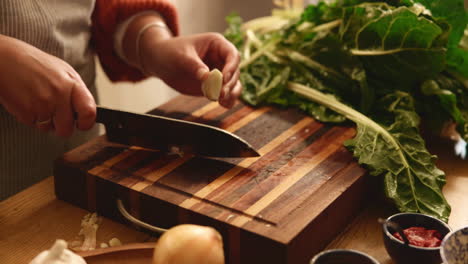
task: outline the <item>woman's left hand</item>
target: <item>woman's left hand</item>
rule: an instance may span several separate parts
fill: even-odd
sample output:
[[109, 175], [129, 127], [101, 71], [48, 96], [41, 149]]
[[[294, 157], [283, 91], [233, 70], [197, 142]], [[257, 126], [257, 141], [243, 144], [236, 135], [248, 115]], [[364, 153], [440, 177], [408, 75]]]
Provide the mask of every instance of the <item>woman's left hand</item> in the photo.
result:
[[[209, 71], [216, 68], [223, 72], [223, 86], [220, 96], [219, 103], [225, 107], [229, 108], [233, 106], [236, 100], [241, 94], [242, 88], [239, 78], [240, 73], [239, 68], [240, 57], [238, 52], [234, 45], [224, 38], [221, 34], [213, 33], [207, 33], [188, 36], [176, 37], [164, 39], [152, 37], [151, 28], [141, 37], [140, 48], [140, 61], [141, 67], [146, 73], [159, 77], [170, 86], [182, 93], [192, 95], [202, 95], [201, 86], [203, 80], [208, 77]], [[154, 30], [160, 30], [155, 27]]]

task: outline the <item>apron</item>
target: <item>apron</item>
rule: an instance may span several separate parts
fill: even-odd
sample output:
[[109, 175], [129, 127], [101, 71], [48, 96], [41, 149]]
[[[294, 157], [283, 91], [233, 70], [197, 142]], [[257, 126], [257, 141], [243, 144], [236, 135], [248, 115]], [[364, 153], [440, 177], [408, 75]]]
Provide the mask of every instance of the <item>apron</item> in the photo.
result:
[[[10, 36], [26, 42], [69, 63], [79, 74], [96, 99], [95, 78], [95, 65], [93, 51], [90, 46], [91, 28], [91, 16], [96, 0], [0, 0], [0, 34]], [[90, 131], [84, 132], [75, 131], [71, 139], [63, 139], [44, 133], [21, 124], [0, 105], [0, 201], [45, 178], [52, 175], [53, 161], [63, 153], [93, 137], [97, 136], [98, 131], [96, 127]]]

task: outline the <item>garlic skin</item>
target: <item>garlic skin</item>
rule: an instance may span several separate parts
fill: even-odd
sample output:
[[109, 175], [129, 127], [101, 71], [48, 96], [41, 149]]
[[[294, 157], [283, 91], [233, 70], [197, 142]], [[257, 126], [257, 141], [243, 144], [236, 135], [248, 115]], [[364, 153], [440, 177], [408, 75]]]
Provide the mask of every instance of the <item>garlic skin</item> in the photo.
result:
[[85, 215], [83, 219], [82, 218], [81, 227], [82, 227], [79, 233], [79, 235], [83, 236], [84, 240], [81, 246], [78, 250], [81, 251], [85, 251], [94, 250], [96, 247], [96, 234], [99, 227], [99, 223], [101, 220], [96, 213], [91, 213], [86, 215]]
[[168, 230], [160, 237], [155, 247], [153, 258], [153, 264], [225, 264], [222, 237], [213, 227], [185, 224], [183, 225], [179, 225]]
[[48, 250], [42, 252], [33, 259], [29, 264], [86, 264], [86, 261], [80, 256], [67, 249], [67, 243], [63, 240], [56, 240], [53, 246]]

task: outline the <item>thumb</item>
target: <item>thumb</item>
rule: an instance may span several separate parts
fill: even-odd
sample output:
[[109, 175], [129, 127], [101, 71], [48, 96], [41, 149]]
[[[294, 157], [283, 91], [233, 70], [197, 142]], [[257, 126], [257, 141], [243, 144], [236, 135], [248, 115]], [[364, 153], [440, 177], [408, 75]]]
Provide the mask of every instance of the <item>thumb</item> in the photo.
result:
[[197, 55], [191, 62], [186, 64], [187, 70], [190, 76], [193, 76], [193, 78], [201, 82], [205, 80], [207, 77], [209, 72], [209, 68]]

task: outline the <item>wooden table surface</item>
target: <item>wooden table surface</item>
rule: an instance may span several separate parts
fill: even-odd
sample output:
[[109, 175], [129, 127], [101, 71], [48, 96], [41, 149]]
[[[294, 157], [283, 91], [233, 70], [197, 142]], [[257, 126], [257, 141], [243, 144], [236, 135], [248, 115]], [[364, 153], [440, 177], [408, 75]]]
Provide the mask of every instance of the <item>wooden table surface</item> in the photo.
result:
[[[88, 212], [56, 199], [54, 193], [52, 176], [43, 181], [4, 201], [0, 202], [0, 263], [14, 264], [19, 263], [28, 263], [35, 255], [51, 246], [56, 239], [60, 238], [69, 241], [75, 240], [78, 236], [81, 220]], [[362, 211], [336, 239], [329, 244], [328, 248], [348, 248], [363, 251], [373, 256], [383, 264], [388, 264], [392, 263], [384, 248], [381, 236], [381, 230], [376, 218], [388, 215], [388, 209], [380, 203], [371, 203]], [[439, 155], [438, 166], [447, 173], [447, 184], [444, 189], [445, 195], [452, 207], [452, 212], [449, 223], [453, 230], [468, 225], [468, 161], [461, 160], [453, 156], [448, 146], [432, 146], [433, 153]], [[103, 219], [98, 231], [97, 237], [98, 243], [107, 242], [114, 237], [119, 238], [124, 244], [140, 242], [154, 241], [154, 238], [108, 219]]]

